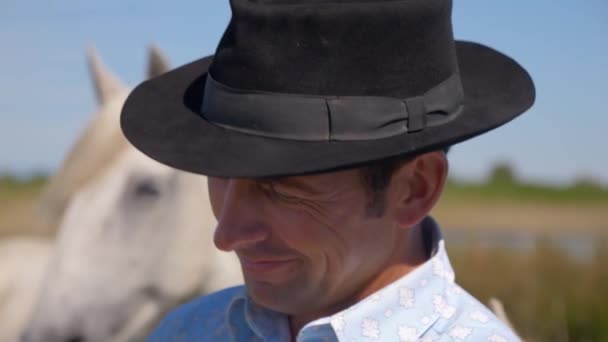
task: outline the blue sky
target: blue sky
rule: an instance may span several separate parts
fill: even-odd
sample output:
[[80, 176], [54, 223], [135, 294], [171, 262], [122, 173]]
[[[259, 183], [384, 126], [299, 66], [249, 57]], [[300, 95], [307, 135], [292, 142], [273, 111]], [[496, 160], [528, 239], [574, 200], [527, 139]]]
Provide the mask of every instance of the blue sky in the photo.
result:
[[[0, 171], [53, 170], [60, 164], [68, 149], [95, 109], [95, 102], [86, 67], [84, 49], [94, 44], [107, 65], [131, 86], [142, 80], [145, 66], [145, 47], [150, 43], [160, 45], [175, 67], [213, 52], [229, 18], [228, 1], [141, 2], [108, 0], [100, 2], [0, 0]], [[604, 0], [566, 1], [507, 1], [455, 0], [453, 17], [455, 37], [487, 44], [512, 56], [529, 70], [537, 85], [537, 102], [529, 112], [502, 128], [456, 146], [451, 154], [452, 175], [472, 179], [483, 177], [495, 162], [505, 161], [512, 163], [521, 177], [528, 180], [567, 184], [579, 176], [591, 176], [608, 185], [608, 156], [607, 148], [608, 112], [606, 104], [608, 93], [608, 2]]]

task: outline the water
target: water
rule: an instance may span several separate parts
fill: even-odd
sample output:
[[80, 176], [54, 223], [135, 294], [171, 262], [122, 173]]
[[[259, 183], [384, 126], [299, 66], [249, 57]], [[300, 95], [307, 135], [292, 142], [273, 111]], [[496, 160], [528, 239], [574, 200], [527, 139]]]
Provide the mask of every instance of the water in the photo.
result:
[[552, 247], [564, 252], [569, 256], [581, 262], [589, 261], [593, 256], [599, 244], [604, 244], [608, 243], [608, 234], [592, 233], [580, 233], [575, 231], [548, 233], [543, 234], [522, 231], [470, 230], [472, 231], [465, 230], [447, 229], [443, 232], [448, 248], [465, 248], [472, 245], [484, 248], [494, 248], [514, 250], [520, 252], [533, 252], [541, 241], [548, 244]]

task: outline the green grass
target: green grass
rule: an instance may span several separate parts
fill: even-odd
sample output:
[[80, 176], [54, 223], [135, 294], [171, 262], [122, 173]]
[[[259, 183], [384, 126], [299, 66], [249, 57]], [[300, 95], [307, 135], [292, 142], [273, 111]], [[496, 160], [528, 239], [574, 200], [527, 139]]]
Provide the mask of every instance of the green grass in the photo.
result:
[[591, 178], [581, 177], [570, 186], [559, 186], [521, 181], [516, 175], [515, 170], [507, 163], [502, 163], [494, 166], [487, 181], [477, 183], [460, 181], [453, 179], [448, 180], [445, 191], [444, 197], [455, 200], [496, 201], [496, 200], [556, 204], [575, 204], [579, 205], [594, 204], [608, 204], [608, 187]]
[[37, 175], [23, 179], [8, 175], [0, 175], [0, 199], [9, 200], [15, 196], [31, 195], [40, 191], [46, 183], [47, 177], [41, 175]]
[[[452, 179], [447, 182], [443, 197], [449, 200], [456, 200], [461, 201], [466, 200], [483, 201], [510, 200], [532, 202], [541, 202], [555, 204], [608, 204], [608, 189], [592, 183], [583, 182], [570, 186], [561, 187], [538, 184], [521, 183], [507, 177], [496, 177], [487, 183], [478, 183], [464, 182]], [[43, 175], [36, 175], [23, 179], [8, 175], [0, 175], [0, 199], [6, 199], [16, 195], [36, 193], [42, 189], [48, 178]]]
[[486, 183], [468, 183], [448, 180], [444, 194], [445, 199], [460, 200], [491, 200], [509, 200], [513, 201], [538, 202], [557, 204], [578, 204], [582, 205], [591, 204], [608, 204], [608, 190], [596, 185], [582, 183], [566, 187], [559, 187], [546, 185], [521, 183], [503, 180], [496, 180]]

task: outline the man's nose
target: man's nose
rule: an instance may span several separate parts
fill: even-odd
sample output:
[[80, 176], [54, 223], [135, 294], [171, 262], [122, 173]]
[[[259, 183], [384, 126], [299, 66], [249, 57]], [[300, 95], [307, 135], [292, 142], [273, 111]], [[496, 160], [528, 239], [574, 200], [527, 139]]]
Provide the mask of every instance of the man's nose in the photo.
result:
[[217, 248], [224, 251], [232, 251], [241, 248], [253, 245], [267, 238], [269, 233], [264, 218], [263, 208], [264, 196], [257, 185], [254, 180], [230, 179], [225, 188], [221, 213], [219, 213], [218, 222], [214, 236], [214, 242]]

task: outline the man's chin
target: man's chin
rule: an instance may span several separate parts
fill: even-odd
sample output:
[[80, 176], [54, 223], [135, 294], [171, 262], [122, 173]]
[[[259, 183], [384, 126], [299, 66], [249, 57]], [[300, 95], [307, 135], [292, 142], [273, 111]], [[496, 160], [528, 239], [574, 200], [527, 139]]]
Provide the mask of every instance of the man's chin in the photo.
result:
[[265, 302], [269, 299], [277, 298], [278, 297], [282, 297], [281, 293], [286, 292], [287, 285], [283, 284], [278, 284], [271, 282], [267, 282], [262, 280], [245, 278], [245, 283], [249, 296], [257, 302], [261, 301]]
[[256, 280], [247, 280], [246, 278], [245, 283], [249, 297], [259, 306], [279, 312], [287, 314], [292, 312], [294, 306], [297, 306], [297, 291], [292, 286], [288, 286], [284, 284], [279, 285]]

